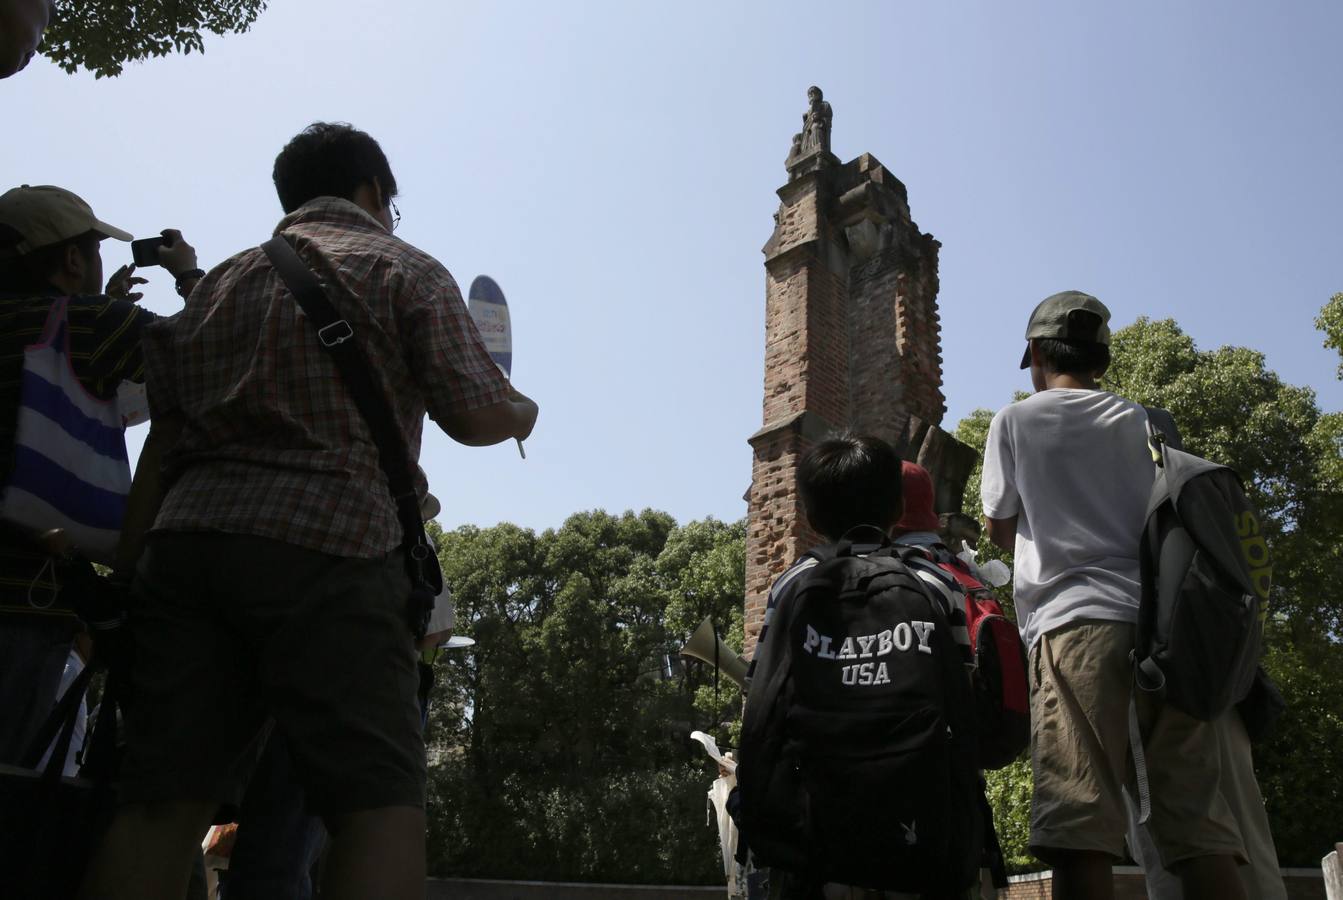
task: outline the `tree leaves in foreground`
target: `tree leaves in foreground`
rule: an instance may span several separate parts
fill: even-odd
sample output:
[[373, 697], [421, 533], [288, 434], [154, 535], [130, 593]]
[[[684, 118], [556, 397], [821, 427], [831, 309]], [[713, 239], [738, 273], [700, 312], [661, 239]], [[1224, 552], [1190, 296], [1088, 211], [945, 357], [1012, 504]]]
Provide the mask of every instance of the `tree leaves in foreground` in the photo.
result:
[[1274, 556], [1274, 586], [1269, 607], [1280, 621], [1299, 634], [1343, 634], [1343, 599], [1334, 587], [1343, 583], [1343, 476], [1339, 438], [1343, 416], [1320, 412], [1313, 389], [1288, 385], [1266, 367], [1263, 354], [1245, 347], [1226, 347], [1204, 352], [1171, 320], [1155, 322], [1144, 318], [1114, 334], [1113, 363], [1104, 385], [1139, 403], [1163, 407], [1172, 413], [1189, 451], [1229, 466], [1245, 479], [1251, 498], [1265, 519]]
[[476, 638], [477, 646], [441, 660], [430, 729], [430, 862], [434, 874], [574, 881], [653, 883], [714, 883], [722, 878], [715, 831], [705, 825], [705, 794], [717, 773], [700, 746], [688, 740], [691, 729], [710, 731], [725, 741], [742, 703], [734, 685], [726, 683], [715, 706], [711, 675], [703, 665], [682, 666], [674, 654], [705, 615], [730, 626], [729, 641], [739, 648], [744, 587], [743, 525], [706, 520], [679, 527], [666, 513], [648, 511], [615, 516], [599, 511], [573, 515], [558, 529], [537, 533], [506, 524], [487, 529], [464, 527], [443, 535], [439, 545], [444, 574], [457, 604], [458, 632]]
[[[1288, 700], [1289, 710], [1272, 740], [1255, 748], [1256, 768], [1282, 864], [1315, 867], [1337, 838], [1338, 788], [1343, 770], [1343, 601], [1343, 414], [1321, 412], [1312, 389], [1287, 385], [1266, 366], [1262, 353], [1238, 346], [1201, 351], [1173, 320], [1153, 321], [1143, 318], [1113, 334], [1113, 361], [1103, 386], [1135, 401], [1171, 410], [1188, 450], [1232, 467], [1242, 476], [1270, 531], [1275, 566], [1266, 666]], [[1013, 868], [1040, 868], [1027, 851], [1030, 766], [1020, 764], [987, 776], [1005, 852]], [[1334, 296], [1315, 324], [1327, 335], [1326, 345], [1343, 351], [1343, 295]], [[978, 409], [960, 423], [956, 436], [982, 452], [992, 412]], [[967, 490], [965, 510], [980, 511], [978, 467]], [[980, 549], [984, 555], [998, 555], [985, 539]]]
[[97, 78], [121, 74], [125, 63], [164, 56], [172, 52], [204, 52], [204, 34], [245, 33], [265, 7], [267, 0], [56, 0], [55, 14], [39, 51], [69, 73], [83, 68], [93, 71]]
[[[1316, 328], [1325, 334], [1324, 347], [1336, 350], [1343, 358], [1343, 293], [1337, 293], [1331, 298], [1322, 309], [1315, 322]], [[1341, 360], [1337, 370], [1337, 377], [1343, 380], [1343, 360]]]

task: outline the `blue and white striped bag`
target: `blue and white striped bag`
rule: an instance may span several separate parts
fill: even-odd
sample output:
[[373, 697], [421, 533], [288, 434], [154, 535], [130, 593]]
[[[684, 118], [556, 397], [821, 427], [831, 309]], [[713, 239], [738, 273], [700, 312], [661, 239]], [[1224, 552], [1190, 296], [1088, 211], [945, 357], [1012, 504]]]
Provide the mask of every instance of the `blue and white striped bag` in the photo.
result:
[[102, 400], [92, 395], [79, 381], [71, 364], [67, 297], [54, 300], [39, 342], [25, 348], [12, 471], [0, 495], [0, 518], [37, 532], [62, 528], [76, 550], [91, 561], [109, 563], [115, 550], [124, 517], [131, 476], [124, 436], [124, 420], [118, 400]]

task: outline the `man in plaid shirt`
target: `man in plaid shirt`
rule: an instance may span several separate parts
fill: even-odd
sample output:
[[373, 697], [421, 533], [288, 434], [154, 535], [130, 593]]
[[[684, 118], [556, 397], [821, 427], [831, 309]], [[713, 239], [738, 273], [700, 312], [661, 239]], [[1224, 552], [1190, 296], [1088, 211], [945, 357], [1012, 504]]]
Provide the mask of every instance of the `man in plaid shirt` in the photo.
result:
[[[203, 277], [180, 315], [147, 329], [144, 348], [151, 410], [161, 438], [145, 448], [151, 460], [162, 444], [165, 491], [138, 567], [133, 625], [137, 654], [120, 812], [99, 852], [87, 891], [93, 897], [181, 898], [192, 854], [220, 804], [238, 802], [257, 739], [269, 715], [288, 740], [310, 807], [323, 817], [332, 836], [324, 897], [423, 897], [425, 753], [416, 701], [416, 651], [405, 605], [409, 590], [395, 510], [371, 435], [310, 323], [262, 250], [254, 247], [231, 258]], [[482, 446], [530, 435], [538, 406], [512, 388], [487, 354], [451, 275], [435, 259], [394, 237], [396, 183], [377, 141], [347, 125], [317, 123], [294, 138], [275, 160], [274, 179], [285, 215], [276, 229], [316, 274], [341, 316], [349, 321], [386, 392], [412, 455], [418, 457], [424, 414], [460, 443]]]

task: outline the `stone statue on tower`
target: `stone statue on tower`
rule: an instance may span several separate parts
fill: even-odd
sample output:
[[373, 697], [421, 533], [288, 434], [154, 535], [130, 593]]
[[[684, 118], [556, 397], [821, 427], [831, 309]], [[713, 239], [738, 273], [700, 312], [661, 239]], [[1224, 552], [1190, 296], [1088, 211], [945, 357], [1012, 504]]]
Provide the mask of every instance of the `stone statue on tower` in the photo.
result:
[[802, 131], [794, 136], [787, 163], [791, 166], [795, 160], [816, 153], [829, 154], [831, 146], [831, 126], [833, 114], [830, 104], [824, 100], [822, 89], [813, 85], [807, 90], [808, 102], [808, 109], [803, 115]]

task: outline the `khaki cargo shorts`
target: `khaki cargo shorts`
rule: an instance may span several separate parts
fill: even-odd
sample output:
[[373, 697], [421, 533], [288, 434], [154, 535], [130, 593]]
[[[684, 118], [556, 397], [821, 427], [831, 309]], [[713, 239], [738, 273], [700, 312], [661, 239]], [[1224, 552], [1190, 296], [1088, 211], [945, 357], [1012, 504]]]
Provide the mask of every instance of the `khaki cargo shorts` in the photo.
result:
[[[1134, 690], [1130, 655], [1136, 635], [1133, 624], [1083, 621], [1042, 635], [1030, 656], [1032, 733], [1031, 752], [1034, 777], [1030, 843], [1033, 854], [1051, 863], [1051, 850], [1098, 851], [1122, 859], [1127, 825], [1123, 785], [1137, 785], [1129, 744], [1129, 703]], [[1149, 827], [1166, 868], [1192, 857], [1230, 854], [1242, 863], [1246, 860], [1239, 829], [1220, 790], [1220, 761], [1217, 735], [1213, 726], [1138, 692], [1137, 710], [1148, 773], [1152, 812]]]

